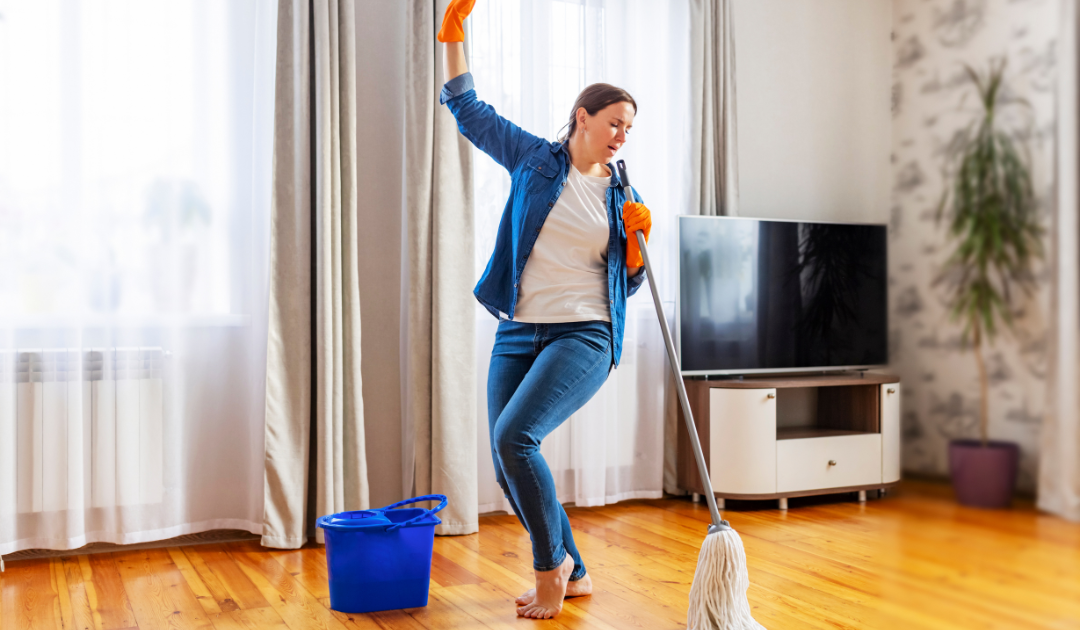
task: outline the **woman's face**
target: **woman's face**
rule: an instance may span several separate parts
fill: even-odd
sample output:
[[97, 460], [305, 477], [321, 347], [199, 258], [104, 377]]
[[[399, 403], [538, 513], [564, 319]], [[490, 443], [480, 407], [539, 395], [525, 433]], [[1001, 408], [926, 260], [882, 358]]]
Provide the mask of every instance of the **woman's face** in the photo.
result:
[[628, 102], [618, 102], [610, 105], [591, 116], [581, 107], [577, 113], [577, 133], [581, 134], [587, 156], [591, 162], [605, 164], [611, 160], [627, 140], [627, 134], [632, 126], [635, 114], [634, 107]]

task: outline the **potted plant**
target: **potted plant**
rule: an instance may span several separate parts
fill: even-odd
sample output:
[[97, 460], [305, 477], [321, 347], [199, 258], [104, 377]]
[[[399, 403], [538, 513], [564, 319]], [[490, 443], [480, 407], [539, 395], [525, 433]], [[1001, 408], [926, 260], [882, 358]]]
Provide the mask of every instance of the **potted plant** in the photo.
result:
[[963, 325], [962, 342], [973, 349], [978, 369], [981, 397], [978, 440], [954, 439], [949, 443], [949, 468], [958, 502], [978, 507], [1006, 507], [1010, 505], [1018, 471], [1019, 449], [1017, 443], [989, 440], [989, 387], [983, 349], [984, 342], [992, 344], [999, 328], [1013, 329], [1012, 304], [1017, 287], [1029, 295], [1034, 287], [1033, 263], [1043, 255], [1040, 237], [1043, 231], [1039, 223], [1028, 158], [1019, 151], [1018, 142], [1000, 128], [998, 116], [1005, 104], [1028, 104], [1020, 99], [1002, 99], [1005, 59], [990, 62], [988, 73], [982, 74], [967, 66], [966, 72], [977, 89], [982, 111], [958, 137], [951, 162], [952, 173], [937, 211], [937, 222], [947, 216], [949, 240], [956, 245], [933, 284], [947, 283], [950, 319]]

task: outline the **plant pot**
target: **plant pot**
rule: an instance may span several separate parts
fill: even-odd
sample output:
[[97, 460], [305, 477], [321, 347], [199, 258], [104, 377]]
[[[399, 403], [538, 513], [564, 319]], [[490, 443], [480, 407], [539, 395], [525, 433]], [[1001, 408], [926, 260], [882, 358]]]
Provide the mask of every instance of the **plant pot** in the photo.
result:
[[957, 500], [963, 505], [986, 508], [1005, 508], [1010, 507], [1018, 473], [1019, 446], [1013, 442], [990, 441], [985, 448], [979, 440], [951, 440], [948, 451], [950, 472]]

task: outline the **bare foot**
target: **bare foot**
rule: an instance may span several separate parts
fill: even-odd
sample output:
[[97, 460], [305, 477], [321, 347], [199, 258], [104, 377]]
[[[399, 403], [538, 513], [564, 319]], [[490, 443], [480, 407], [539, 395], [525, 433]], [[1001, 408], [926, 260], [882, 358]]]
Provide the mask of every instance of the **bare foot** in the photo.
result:
[[536, 579], [535, 597], [532, 602], [517, 609], [518, 616], [540, 619], [547, 619], [556, 616], [562, 609], [563, 602], [569, 583], [568, 577], [573, 573], [574, 562], [572, 557], [568, 554], [559, 568], [549, 571], [534, 571]]
[[[565, 595], [566, 598], [588, 595], [592, 593], [592, 583], [590, 574], [586, 573], [581, 579], [574, 581], [569, 581]], [[536, 589], [530, 589], [516, 599], [518, 606], [524, 606], [531, 603], [535, 600]]]

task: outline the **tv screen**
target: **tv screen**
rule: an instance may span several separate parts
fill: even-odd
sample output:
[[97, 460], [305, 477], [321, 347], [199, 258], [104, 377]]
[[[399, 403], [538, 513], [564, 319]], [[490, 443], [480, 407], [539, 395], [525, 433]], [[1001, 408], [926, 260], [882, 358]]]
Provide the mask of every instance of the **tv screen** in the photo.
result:
[[845, 224], [725, 217], [682, 216], [678, 218], [680, 279], [677, 328], [682, 373], [698, 375], [870, 367], [888, 363], [886, 225], [871, 224]]

